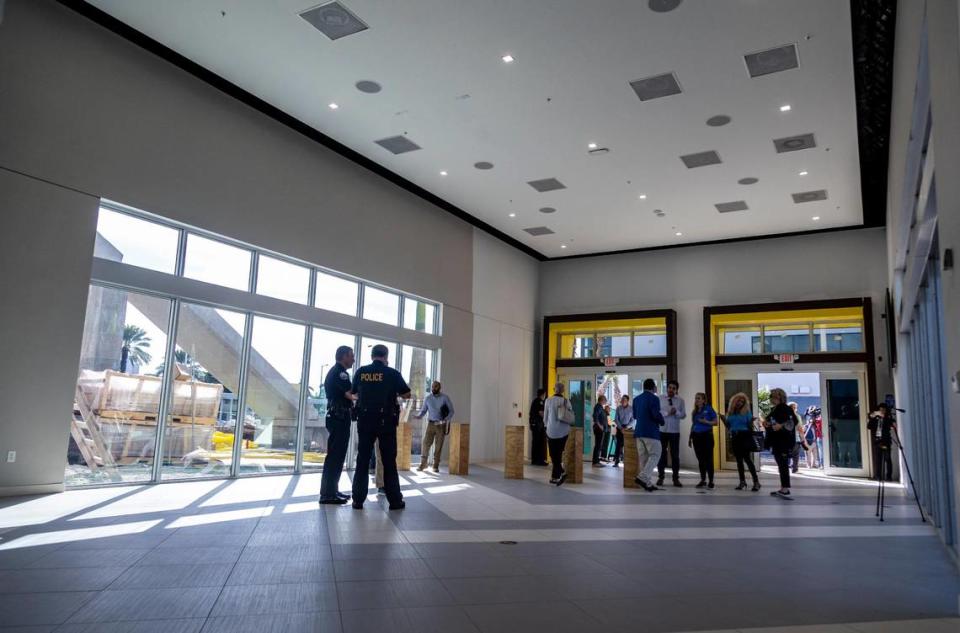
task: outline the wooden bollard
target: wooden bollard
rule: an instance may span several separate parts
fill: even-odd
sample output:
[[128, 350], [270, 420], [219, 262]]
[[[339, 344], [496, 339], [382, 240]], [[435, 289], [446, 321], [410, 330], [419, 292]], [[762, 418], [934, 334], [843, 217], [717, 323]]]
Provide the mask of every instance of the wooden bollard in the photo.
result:
[[625, 428], [622, 432], [624, 437], [624, 444], [622, 460], [623, 470], [623, 488], [638, 488], [635, 479], [638, 474], [638, 454], [633, 431]]
[[449, 473], [453, 475], [467, 475], [469, 468], [470, 423], [452, 423], [449, 438], [449, 454], [448, 458], [449, 466]]
[[521, 426], [513, 425], [507, 425], [505, 428], [505, 457], [504, 476], [508, 479], [524, 479], [524, 441], [526, 428]]
[[403, 471], [411, 469], [412, 435], [412, 426], [406, 422], [400, 422], [397, 434], [397, 469]]
[[563, 463], [564, 469], [567, 475], [566, 483], [583, 483], [583, 429], [576, 427], [571, 429], [566, 444], [564, 452]]

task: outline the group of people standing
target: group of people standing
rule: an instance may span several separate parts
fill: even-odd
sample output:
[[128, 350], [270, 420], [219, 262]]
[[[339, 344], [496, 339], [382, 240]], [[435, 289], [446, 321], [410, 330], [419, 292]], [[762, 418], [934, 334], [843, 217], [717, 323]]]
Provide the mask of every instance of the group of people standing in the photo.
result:
[[[770, 391], [770, 413], [759, 418], [751, 412], [747, 395], [739, 392], [730, 398], [726, 413], [718, 414], [709, 403], [704, 393], [696, 393], [687, 444], [695, 450], [700, 474], [696, 488], [714, 489], [714, 428], [722, 422], [730, 433], [732, 450], [736, 459], [739, 477], [738, 491], [747, 489], [746, 472], [750, 473], [754, 493], [761, 488], [758, 472], [751, 453], [768, 448], [776, 460], [780, 477], [780, 488], [770, 494], [789, 500], [791, 464], [800, 421], [782, 389], [776, 388]], [[687, 417], [686, 403], [678, 394], [680, 384], [674, 380], [668, 381], [666, 394], [658, 395], [656, 381], [647, 378], [643, 383], [643, 391], [631, 401], [628, 396], [622, 396], [614, 414], [616, 439], [613, 465], [618, 467], [623, 455], [625, 429], [633, 430], [638, 458], [637, 484], [647, 491], [656, 491], [663, 486], [669, 460], [674, 488], [683, 486], [679, 476], [681, 431], [681, 421]], [[535, 465], [547, 465], [544, 444], [548, 447], [552, 467], [550, 483], [561, 486], [566, 479], [562, 458], [570, 428], [576, 418], [570, 401], [565, 397], [565, 384], [558, 382], [551, 397], [545, 399], [545, 390], [539, 390], [530, 410], [532, 441], [531, 461]], [[601, 454], [609, 418], [609, 408], [604, 395], [600, 395], [594, 408], [591, 423], [594, 440], [592, 462], [595, 467], [602, 467]], [[763, 431], [756, 430], [758, 421]]]

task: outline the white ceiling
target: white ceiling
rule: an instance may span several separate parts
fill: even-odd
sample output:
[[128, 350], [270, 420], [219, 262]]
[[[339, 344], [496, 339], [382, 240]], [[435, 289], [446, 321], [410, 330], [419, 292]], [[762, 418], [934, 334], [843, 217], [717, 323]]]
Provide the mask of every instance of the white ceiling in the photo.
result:
[[[297, 14], [317, 4], [316, 0], [90, 0], [92, 4], [237, 85], [549, 257], [858, 225], [862, 218], [849, 3], [837, 0], [686, 0], [672, 13], [653, 13], [644, 0], [342, 0], [370, 29], [332, 42]], [[790, 43], [798, 44], [800, 68], [750, 79], [742, 55]], [[641, 103], [628, 82], [667, 72], [675, 72], [684, 93]], [[814, 132], [819, 147], [777, 155], [771, 139]], [[405, 133], [423, 149], [395, 156], [373, 142], [377, 139]], [[679, 155], [717, 149], [724, 164], [687, 170]], [[827, 188], [827, 201], [793, 204], [791, 193]], [[526, 181], [556, 177], [568, 188], [539, 194]], [[720, 215], [713, 204], [745, 199], [750, 210]], [[359, 80], [375, 80], [384, 86], [379, 94], [363, 94], [353, 86]], [[556, 234], [533, 238], [521, 229], [545, 224]], [[704, 121], [717, 113], [731, 116], [731, 124], [709, 128]], [[603, 156], [587, 156], [590, 141], [612, 150]], [[493, 162], [493, 170], [475, 170], [477, 161]], [[738, 185], [743, 177], [759, 178], [757, 185]], [[544, 205], [558, 209], [552, 216], [537, 212]], [[511, 65], [500, 60], [508, 52], [516, 57]]]

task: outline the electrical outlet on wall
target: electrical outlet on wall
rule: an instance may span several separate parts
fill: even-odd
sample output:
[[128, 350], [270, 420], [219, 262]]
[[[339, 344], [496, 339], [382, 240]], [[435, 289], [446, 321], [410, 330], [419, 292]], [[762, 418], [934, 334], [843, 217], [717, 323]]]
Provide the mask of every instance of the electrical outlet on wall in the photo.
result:
[[16, 451], [12, 450], [8, 452], [6, 461], [9, 463], [14, 463], [16, 460]]

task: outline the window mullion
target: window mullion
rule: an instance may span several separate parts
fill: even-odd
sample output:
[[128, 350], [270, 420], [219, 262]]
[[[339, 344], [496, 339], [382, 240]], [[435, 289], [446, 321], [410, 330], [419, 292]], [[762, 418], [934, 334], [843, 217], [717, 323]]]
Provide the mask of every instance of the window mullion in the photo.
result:
[[167, 329], [167, 342], [165, 352], [164, 370], [159, 403], [154, 452], [154, 459], [150, 481], [159, 482], [161, 478], [163, 451], [163, 440], [166, 427], [169, 404], [172, 399], [172, 391], [173, 369], [175, 361], [176, 337], [177, 322], [179, 317], [180, 299], [173, 299], [171, 303], [168, 314]]
[[238, 388], [238, 413], [232, 452], [231, 477], [238, 477], [239, 471], [245, 418], [248, 378], [248, 371], [250, 352], [252, 345], [253, 314], [248, 312], [245, 316], [244, 334], [240, 362], [240, 378]]
[[299, 397], [299, 408], [297, 426], [295, 453], [294, 473], [298, 474], [302, 472], [303, 449], [305, 426], [308, 413], [309, 381], [309, 374], [312, 351], [313, 328], [309, 325], [305, 327], [304, 353], [302, 361], [300, 390]]

